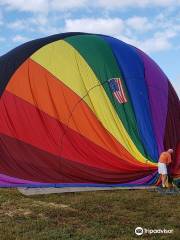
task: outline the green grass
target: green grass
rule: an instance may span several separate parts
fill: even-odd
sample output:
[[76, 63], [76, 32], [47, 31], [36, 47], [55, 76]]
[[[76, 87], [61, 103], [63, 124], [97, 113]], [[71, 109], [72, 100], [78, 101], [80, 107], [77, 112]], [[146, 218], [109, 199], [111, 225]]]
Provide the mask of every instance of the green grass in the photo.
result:
[[[178, 240], [180, 235], [180, 200], [180, 195], [176, 196], [168, 195], [164, 196], [156, 192], [152, 192], [145, 190], [126, 190], [106, 191], [92, 192], [74, 193], [54, 194], [28, 197], [21, 195], [16, 189], [0, 189], [0, 240], [51, 240], [60, 239], [67, 240], [71, 239], [76, 240], [105, 240], [120, 239], [124, 240], [137, 239], [169, 239]], [[134, 229], [138, 226], [153, 229], [165, 228], [174, 230], [174, 234], [158, 234], [146, 235], [139, 237], [134, 234]]]

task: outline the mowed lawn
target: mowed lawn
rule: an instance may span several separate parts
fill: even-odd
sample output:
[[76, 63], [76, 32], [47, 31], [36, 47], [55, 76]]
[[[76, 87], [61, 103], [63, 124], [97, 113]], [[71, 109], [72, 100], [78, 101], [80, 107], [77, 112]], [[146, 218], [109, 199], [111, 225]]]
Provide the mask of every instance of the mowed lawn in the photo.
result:
[[[168, 195], [164, 196], [157, 192], [145, 190], [125, 190], [103, 191], [93, 192], [71, 193], [43, 195], [28, 197], [24, 196], [15, 189], [0, 189], [0, 240], [50, 240], [61, 239], [66, 240], [70, 239], [77, 240], [93, 240], [104, 239], [102, 240], [121, 239], [127, 240], [134, 239], [169, 239], [176, 240], [180, 239], [180, 196]], [[174, 229], [174, 234], [155, 234], [140, 236], [135, 236], [134, 229], [138, 226], [151, 229]]]

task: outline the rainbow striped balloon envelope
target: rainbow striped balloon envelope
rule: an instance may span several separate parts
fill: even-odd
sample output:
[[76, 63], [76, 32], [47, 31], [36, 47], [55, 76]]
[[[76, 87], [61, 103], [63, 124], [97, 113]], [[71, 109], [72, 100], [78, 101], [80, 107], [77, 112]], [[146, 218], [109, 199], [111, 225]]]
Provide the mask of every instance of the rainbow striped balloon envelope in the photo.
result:
[[130, 45], [112, 37], [103, 35], [82, 33], [63, 33], [31, 41], [20, 46], [0, 57], [0, 187], [15, 187], [19, 186], [30, 187], [96, 187], [143, 186], [158, 185], [159, 176], [157, 170], [158, 157], [161, 152], [172, 147], [175, 151], [170, 169], [172, 177], [178, 179], [180, 175], [180, 102], [168, 78], [153, 60], [140, 50]]

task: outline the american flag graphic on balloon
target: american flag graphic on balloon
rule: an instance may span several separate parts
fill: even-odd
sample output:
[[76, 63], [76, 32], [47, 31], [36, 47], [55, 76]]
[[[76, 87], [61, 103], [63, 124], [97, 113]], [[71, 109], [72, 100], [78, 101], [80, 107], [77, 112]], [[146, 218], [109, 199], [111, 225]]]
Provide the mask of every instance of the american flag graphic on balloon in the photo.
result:
[[119, 78], [113, 78], [109, 80], [109, 85], [111, 90], [113, 94], [113, 95], [120, 104], [125, 103], [127, 102], [127, 98], [126, 98], [122, 83], [121, 79]]

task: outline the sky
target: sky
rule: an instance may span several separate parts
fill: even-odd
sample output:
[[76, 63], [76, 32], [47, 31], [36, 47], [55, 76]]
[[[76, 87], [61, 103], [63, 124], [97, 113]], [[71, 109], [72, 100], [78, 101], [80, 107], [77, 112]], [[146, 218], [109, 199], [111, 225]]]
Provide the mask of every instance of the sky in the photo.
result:
[[100, 33], [118, 38], [139, 48], [146, 52], [151, 57], [155, 60], [171, 81], [178, 95], [180, 96], [180, 0], [89, 0], [4, 0], [0, 0], [0, 55], [4, 54], [15, 47], [30, 40], [46, 36], [63, 32], [72, 32], [79, 31], [91, 33]]

